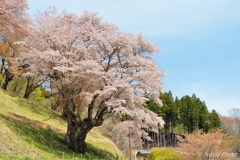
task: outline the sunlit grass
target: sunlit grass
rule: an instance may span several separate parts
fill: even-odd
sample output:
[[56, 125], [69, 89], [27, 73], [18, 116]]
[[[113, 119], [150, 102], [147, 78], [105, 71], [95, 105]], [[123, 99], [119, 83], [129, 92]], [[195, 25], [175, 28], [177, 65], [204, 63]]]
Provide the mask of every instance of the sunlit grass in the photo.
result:
[[103, 136], [96, 131], [91, 131], [87, 137], [88, 151], [86, 154], [78, 154], [67, 148], [64, 143], [64, 135], [66, 131], [66, 124], [64, 120], [57, 114], [45, 106], [38, 102], [32, 100], [28, 100], [21, 98], [15, 94], [4, 91], [0, 89], [0, 150], [0, 159], [70, 159], [113, 159], [117, 152], [119, 156], [121, 153], [111, 140]]

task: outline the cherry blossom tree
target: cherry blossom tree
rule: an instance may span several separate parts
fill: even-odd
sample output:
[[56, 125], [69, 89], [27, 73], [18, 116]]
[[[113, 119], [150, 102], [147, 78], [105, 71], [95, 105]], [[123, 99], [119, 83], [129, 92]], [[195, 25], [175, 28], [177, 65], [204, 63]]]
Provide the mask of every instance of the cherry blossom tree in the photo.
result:
[[93, 127], [102, 125], [105, 115], [112, 112], [116, 115], [127, 114], [131, 116], [137, 123], [153, 127], [158, 127], [160, 123], [163, 123], [162, 119], [157, 118], [157, 115], [142, 106], [149, 98], [153, 98], [160, 106], [159, 93], [162, 89], [161, 79], [163, 75], [158, 67], [151, 58], [150, 55], [158, 52], [158, 49], [141, 35], [136, 35], [120, 32], [115, 25], [102, 21], [100, 17], [95, 13], [85, 12], [80, 16], [72, 13], [64, 12], [58, 14], [54, 8], [37, 15], [29, 37], [22, 43], [22, 57], [27, 61], [29, 65], [37, 69], [39, 73], [50, 78], [53, 92], [60, 94], [64, 101], [61, 104], [63, 116], [66, 118], [68, 126], [65, 141], [68, 147], [73, 149], [74, 151], [82, 153], [86, 151], [86, 146], [85, 139], [87, 134]]
[[26, 11], [28, 7], [26, 0], [1, 0], [0, 3], [0, 28], [1, 38], [8, 37], [8, 35], [13, 34], [16, 36], [22, 34], [26, 34], [25, 26], [29, 23], [28, 18]]
[[26, 0], [1, 0], [0, 3], [0, 49], [1, 69], [1, 73], [5, 75], [5, 81], [3, 85], [2, 86], [3, 89], [6, 89], [8, 84], [13, 78], [15, 74], [19, 75], [18, 70], [17, 63], [15, 63], [15, 59], [18, 52], [17, 50], [19, 46], [14, 43], [18, 41], [27, 35], [29, 20], [26, 11], [28, 7]]

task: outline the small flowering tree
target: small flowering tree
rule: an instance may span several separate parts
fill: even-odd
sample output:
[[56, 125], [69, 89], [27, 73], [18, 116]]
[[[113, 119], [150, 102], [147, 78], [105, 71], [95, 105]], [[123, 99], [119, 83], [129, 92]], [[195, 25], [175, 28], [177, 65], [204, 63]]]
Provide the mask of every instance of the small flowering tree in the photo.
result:
[[217, 159], [215, 160], [222, 159], [222, 160], [229, 159], [235, 159], [236, 157], [233, 152], [233, 138], [226, 134], [222, 133], [221, 129], [219, 131], [207, 133], [208, 134], [201, 132], [203, 131], [196, 131], [193, 133], [186, 136], [187, 141], [186, 143], [182, 143], [179, 145], [181, 150], [185, 153], [184, 156], [186, 159], [193, 160], [200, 160]]
[[144, 131], [133, 121], [123, 121], [125, 122], [120, 122], [114, 125], [111, 131], [108, 132], [111, 132], [111, 136], [114, 142], [120, 149], [124, 150], [129, 148], [129, 144], [131, 147], [132, 148], [137, 148], [137, 147], [142, 145], [142, 138], [144, 134]]
[[[121, 122], [112, 122], [110, 117], [107, 122], [105, 122], [103, 129], [104, 127], [105, 131], [104, 134], [110, 136], [114, 142], [119, 148], [123, 150], [127, 148], [129, 148], [129, 142], [131, 146], [131, 148], [138, 148], [136, 149], [142, 148], [144, 143], [143, 142], [144, 140], [153, 141], [153, 140], [149, 135], [149, 134], [146, 129], [144, 124], [135, 122], [134, 120], [129, 120]], [[162, 121], [161, 117], [158, 117], [158, 122], [161, 122], [159, 126], [159, 128], [162, 128], [164, 124], [163, 119]], [[158, 129], [155, 125], [154, 127], [156, 128], [151, 128], [150, 130], [155, 132], [158, 133]], [[157, 115], [153, 114], [151, 115], [154, 117]]]
[[158, 117], [150, 111], [145, 109], [143, 106], [147, 99], [146, 97], [152, 98], [160, 105], [159, 92], [162, 88], [161, 78], [162, 74], [157, 66], [149, 55], [155, 53], [159, 50], [141, 35], [134, 35], [120, 32], [116, 26], [102, 21], [100, 17], [93, 13], [85, 12], [81, 17], [75, 14], [64, 12], [58, 14], [54, 8], [49, 10], [37, 16], [32, 30], [30, 35], [22, 44], [22, 56], [27, 60], [29, 65], [34, 67], [44, 76], [51, 78], [51, 86], [54, 92], [59, 93], [64, 101], [61, 105], [64, 117], [66, 117], [68, 126], [65, 141], [68, 147], [77, 152], [85, 152], [86, 148], [85, 139], [87, 134], [93, 127], [102, 125], [105, 115], [112, 112], [116, 114], [128, 114], [138, 123], [157, 127], [163, 121], [156, 118]]

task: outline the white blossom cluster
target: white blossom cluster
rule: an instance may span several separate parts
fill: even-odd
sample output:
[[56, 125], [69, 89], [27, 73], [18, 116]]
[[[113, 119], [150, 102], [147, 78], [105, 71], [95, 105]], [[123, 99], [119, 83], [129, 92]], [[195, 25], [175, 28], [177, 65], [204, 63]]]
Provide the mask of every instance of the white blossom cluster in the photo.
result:
[[38, 14], [31, 30], [30, 35], [22, 44], [22, 57], [30, 64], [33, 74], [37, 72], [42, 74], [42, 76], [47, 76], [51, 78], [51, 87], [57, 92], [63, 94], [66, 98], [73, 99], [78, 109], [73, 111], [84, 117], [89, 116], [89, 109], [91, 102], [93, 105], [93, 117], [104, 109], [104, 113], [111, 112], [118, 114], [128, 114], [140, 124], [154, 127], [163, 126], [164, 122], [154, 113], [144, 108], [143, 104], [150, 98], [160, 105], [159, 93], [162, 89], [161, 79], [163, 74], [155, 63], [151, 58], [151, 54], [157, 53], [158, 49], [141, 35], [135, 35], [121, 32], [115, 25], [102, 21], [100, 17], [95, 13], [85, 12], [81, 16], [71, 13], [65, 12], [59, 13], [53, 8], [45, 12]]

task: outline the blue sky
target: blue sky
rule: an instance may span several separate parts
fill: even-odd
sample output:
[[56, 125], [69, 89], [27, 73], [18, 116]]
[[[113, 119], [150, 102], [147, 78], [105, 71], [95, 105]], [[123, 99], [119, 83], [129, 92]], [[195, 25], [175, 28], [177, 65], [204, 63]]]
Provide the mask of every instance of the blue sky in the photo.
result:
[[123, 0], [119, 1], [101, 0], [73, 0], [69, 1], [63, 0], [43, 0], [39, 1], [33, 0], [27, 0], [29, 5], [29, 12], [32, 17], [36, 13], [45, 11], [48, 7], [55, 6], [59, 11], [64, 10], [81, 14], [84, 10], [98, 12], [104, 21], [112, 22], [125, 32], [138, 33], [143, 33], [144, 36], [159, 47], [161, 52], [153, 57], [161, 69], [167, 70], [166, 77], [162, 80], [165, 84], [164, 91], [171, 90], [174, 96], [181, 97], [185, 95], [191, 95], [194, 93], [203, 100], [205, 101], [210, 111], [214, 109], [222, 115], [228, 115], [228, 111], [232, 108], [240, 108], [240, 10], [240, 0], [146, 0]]

